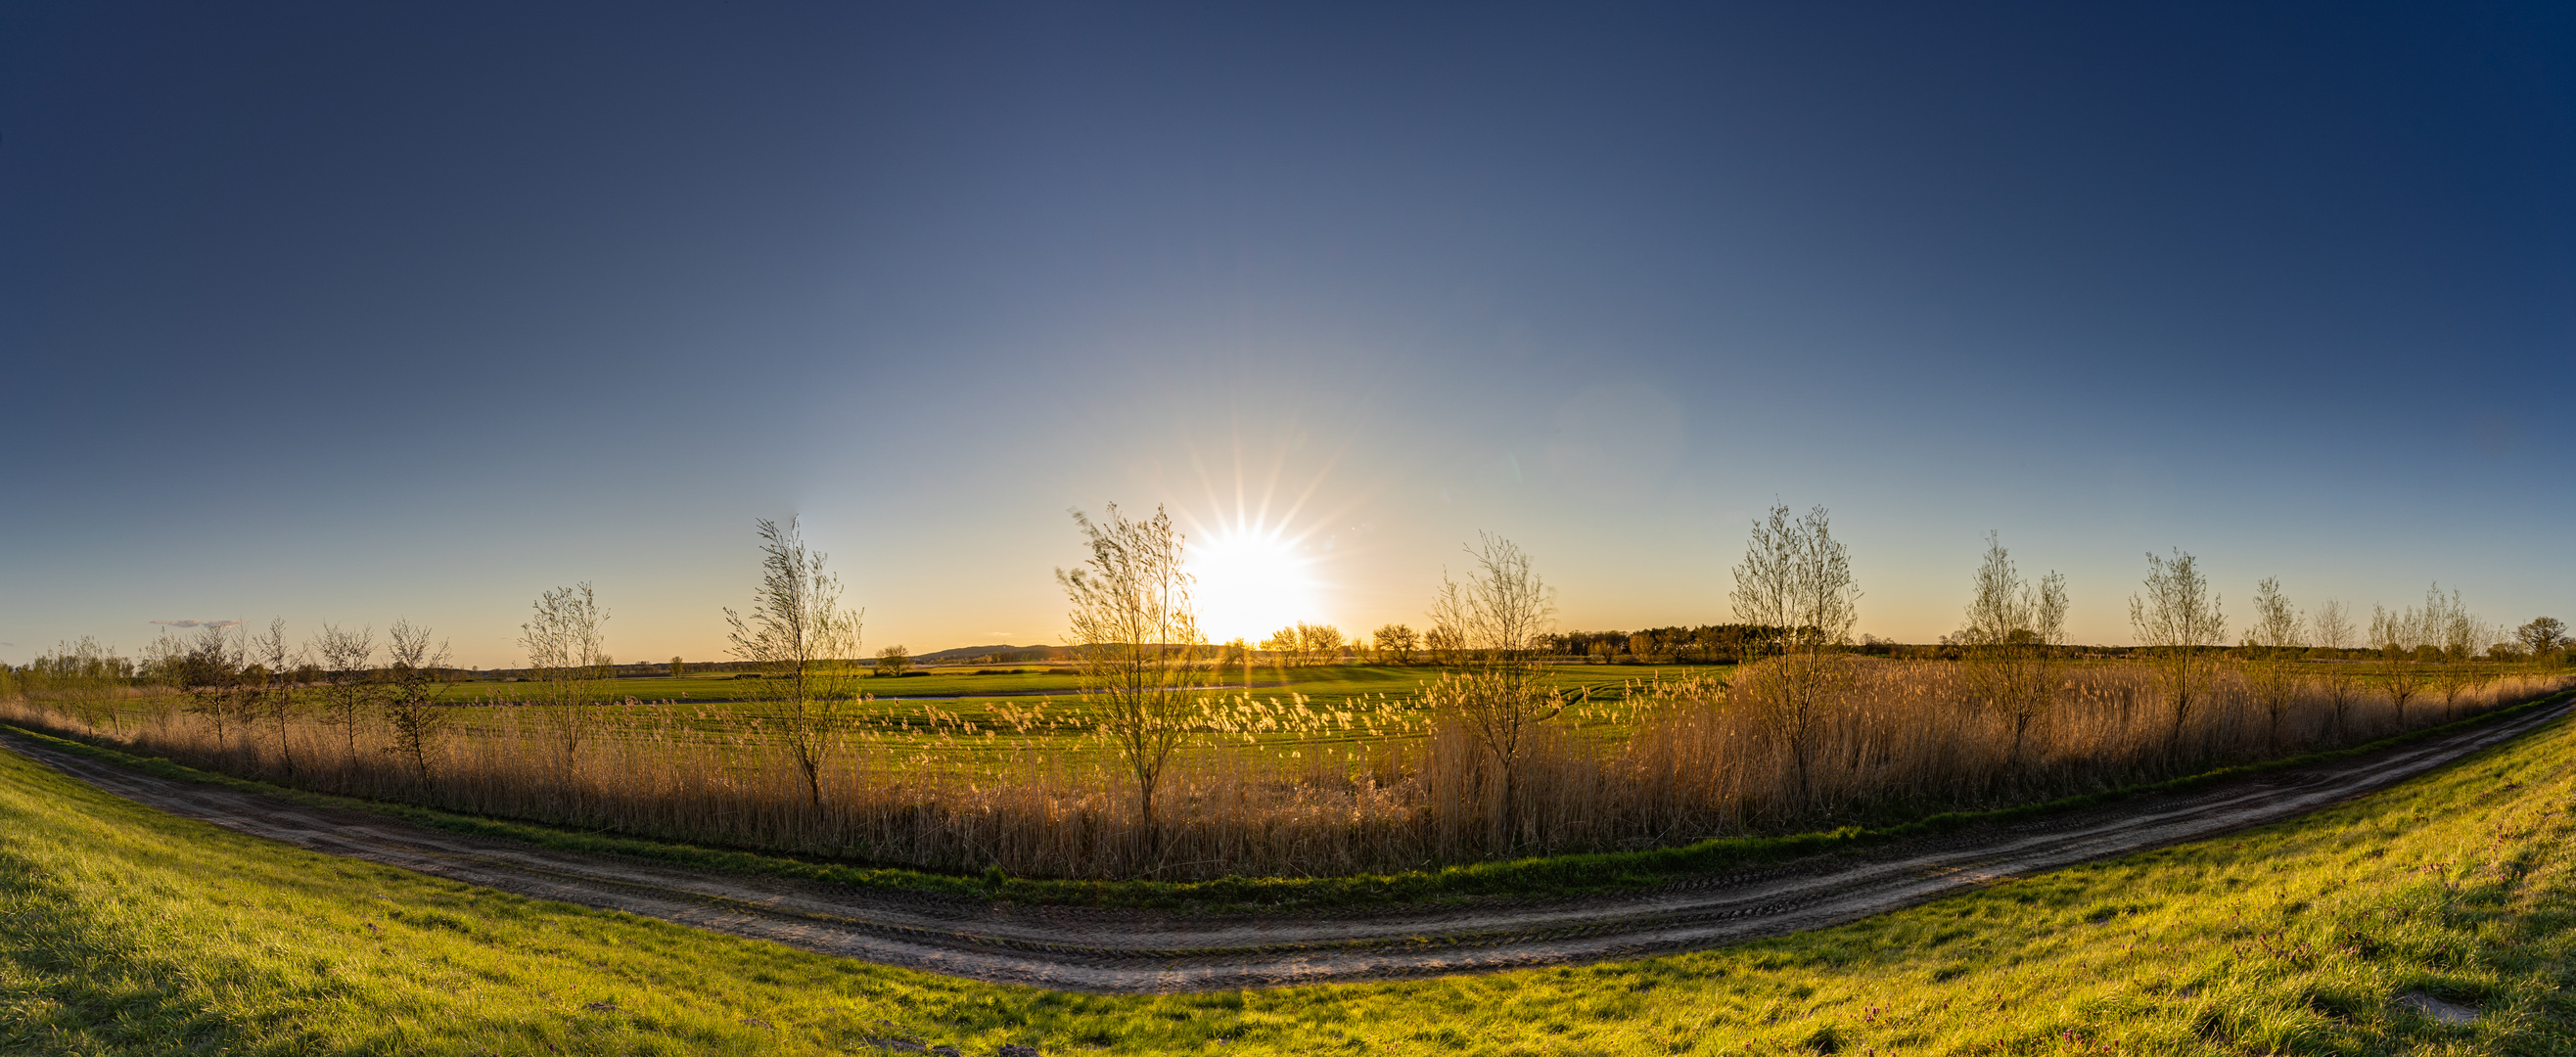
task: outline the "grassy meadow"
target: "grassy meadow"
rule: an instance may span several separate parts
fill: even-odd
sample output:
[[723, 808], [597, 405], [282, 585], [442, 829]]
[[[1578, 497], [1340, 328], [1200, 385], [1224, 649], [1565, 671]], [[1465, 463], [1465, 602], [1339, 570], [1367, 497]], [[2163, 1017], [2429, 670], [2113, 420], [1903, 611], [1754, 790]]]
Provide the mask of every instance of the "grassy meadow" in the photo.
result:
[[[873, 746], [900, 748], [900, 761], [913, 771], [981, 772], [1006, 765], [1029, 750], [1077, 751], [1096, 733], [1100, 715], [1074, 675], [1034, 665], [1013, 669], [934, 669], [902, 677], [862, 679], [861, 699], [834, 707], [833, 722], [841, 733]], [[1225, 727], [1272, 752], [1290, 754], [1351, 744], [1370, 736], [1419, 738], [1432, 722], [1417, 699], [1423, 686], [1445, 670], [1418, 666], [1338, 665], [1284, 668], [1261, 665], [1247, 689], [1236, 667], [1205, 694], [1204, 734]], [[756, 681], [723, 674], [605, 679], [596, 684], [593, 737], [690, 747], [689, 751], [721, 753], [739, 749], [781, 720], [786, 705], [758, 694]], [[1656, 669], [1627, 666], [1565, 666], [1548, 670], [1544, 683], [1575, 701], [1559, 718], [1566, 727], [1596, 737], [1625, 734], [1637, 716], [1629, 698], [1650, 699], [1658, 683], [1725, 678], [1732, 665]], [[525, 704], [538, 690], [529, 683], [469, 680], [439, 684], [436, 700], [450, 707], [446, 732], [455, 739], [532, 736], [556, 710]], [[94, 706], [63, 704], [54, 709], [90, 732], [109, 734], [183, 721], [188, 702], [173, 692], [132, 692]], [[1375, 726], [1346, 730], [1340, 716], [1369, 715]], [[303, 722], [309, 724], [317, 691], [308, 691]], [[47, 694], [25, 695], [42, 704]]]
[[[276, 845], [151, 811], [0, 753], [0, 1050], [37, 1054], [211, 1053], [638, 1054], [875, 1052], [873, 1039], [990, 1053], [1014, 1043], [1052, 1054], [2222, 1053], [2471, 1054], [2576, 1052], [2576, 1002], [2565, 995], [2576, 948], [2576, 731], [2563, 723], [2423, 780], [2289, 823], [2006, 884], [1843, 927], [1721, 950], [1623, 963], [1409, 982], [1156, 997], [1095, 997], [974, 983], [792, 951], [647, 920], [516, 897]], [[2473, 1024], [2446, 1024], [2414, 1010], [2416, 994], [2480, 1010]]]
[[[1067, 707], [1079, 709], [1083, 694], [1081, 678], [1068, 669], [1028, 665], [1015, 667], [922, 669], [900, 676], [872, 675], [860, 681], [860, 692], [880, 701], [932, 700], [947, 708], [987, 707], [987, 703], [1020, 698], [1063, 698]], [[1409, 698], [1444, 669], [1418, 666], [1332, 664], [1306, 667], [1254, 666], [1248, 685], [1241, 667], [1228, 666], [1215, 674], [1212, 695], [1247, 694], [1256, 698], [1300, 696], [1324, 707], [1341, 707], [1382, 696]], [[757, 681], [729, 673], [672, 677], [628, 677], [601, 681], [599, 698], [606, 704], [629, 699], [649, 703], [760, 705]], [[1697, 674], [1723, 676], [1732, 665], [1673, 667], [1566, 665], [1548, 669], [1547, 684], [1567, 691], [1586, 692], [1595, 700], [1621, 700], [1630, 684]], [[508, 704], [528, 696], [533, 687], [528, 683], [465, 679], [440, 686], [439, 700], [462, 705]]]

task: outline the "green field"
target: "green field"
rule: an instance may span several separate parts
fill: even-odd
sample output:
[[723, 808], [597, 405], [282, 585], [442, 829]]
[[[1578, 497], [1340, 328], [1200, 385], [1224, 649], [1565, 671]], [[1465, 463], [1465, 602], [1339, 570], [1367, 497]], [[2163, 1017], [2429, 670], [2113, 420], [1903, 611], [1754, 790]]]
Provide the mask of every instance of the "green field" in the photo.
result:
[[[1063, 736], [1090, 733], [1094, 722], [1078, 677], [1025, 665], [1017, 674], [973, 675], [973, 669], [942, 669], [920, 676], [867, 678], [860, 686], [868, 700], [842, 707], [840, 715], [852, 731], [942, 754], [986, 755], [996, 751], [1060, 744]], [[1412, 666], [1334, 666], [1284, 669], [1256, 667], [1248, 690], [1240, 679], [1200, 695], [1225, 709], [1266, 709], [1274, 728], [1254, 736], [1265, 745], [1291, 747], [1314, 742], [1355, 742], [1365, 727], [1328, 720], [1327, 715], [1364, 709], [1412, 729], [1428, 719], [1410, 704], [1423, 684], [1440, 676], [1442, 669]], [[719, 737], [780, 709], [747, 690], [748, 681], [725, 675], [617, 679], [607, 684], [614, 699], [681, 706], [673, 722], [703, 737]], [[1563, 718], [1570, 726], [1600, 734], [1625, 731], [1633, 716], [1624, 706], [1633, 688], [1655, 680], [1726, 675], [1730, 667], [1563, 666], [1548, 670], [1548, 680], [1575, 701]], [[444, 685], [443, 699], [461, 705], [503, 705], [520, 699], [521, 683], [461, 682]], [[935, 737], [941, 731], [975, 736], [969, 739]]]
[[[16, 1053], [873, 1053], [869, 1039], [910, 1039], [981, 1055], [1016, 1042], [1050, 1053], [2554, 1053], [2576, 1051], [2576, 1004], [2564, 992], [2576, 965], [2576, 732], [2563, 723], [2513, 746], [2387, 793], [2286, 824], [2009, 884], [1844, 927], [1730, 949], [1617, 964], [1416, 982], [1148, 998], [1090, 997], [956, 981], [506, 895], [295, 850], [152, 812], [0, 753], [0, 1050]], [[2397, 1003], [2414, 992], [2484, 1009], [2474, 1025], [2445, 1026]]]
[[[879, 698], [1074, 697], [1081, 692], [1081, 679], [1059, 668], [1025, 665], [989, 669], [937, 668], [898, 677], [870, 676], [860, 682], [861, 692]], [[1411, 694], [1421, 683], [1438, 677], [1443, 669], [1417, 666], [1364, 666], [1334, 665], [1303, 668], [1254, 667], [1248, 691], [1257, 695], [1302, 694], [1328, 703], [1368, 694]], [[621, 678], [602, 682], [604, 698], [709, 703], [754, 700], [754, 682], [729, 672], [704, 675]], [[1549, 669], [1550, 682], [1568, 689], [1592, 688], [1598, 698], [1615, 699], [1627, 681], [1727, 672], [1727, 666], [1560, 666]], [[493, 680], [467, 680], [443, 685], [442, 698], [459, 703], [518, 699], [530, 686]], [[1241, 668], [1229, 668], [1221, 677], [1222, 693], [1244, 692], [1247, 685]]]

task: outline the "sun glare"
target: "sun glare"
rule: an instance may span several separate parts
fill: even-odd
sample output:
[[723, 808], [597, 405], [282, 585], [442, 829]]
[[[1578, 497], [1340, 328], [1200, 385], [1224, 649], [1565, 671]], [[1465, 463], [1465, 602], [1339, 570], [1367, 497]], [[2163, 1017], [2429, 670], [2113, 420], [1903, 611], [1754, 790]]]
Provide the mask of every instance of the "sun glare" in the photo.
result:
[[1294, 542], [1274, 531], [1241, 528], [1217, 533], [1204, 543], [1191, 542], [1185, 564], [1196, 579], [1193, 598], [1205, 634], [1211, 641], [1222, 642], [1239, 637], [1256, 643], [1281, 628], [1301, 620], [1314, 620], [1314, 587], [1307, 561]]

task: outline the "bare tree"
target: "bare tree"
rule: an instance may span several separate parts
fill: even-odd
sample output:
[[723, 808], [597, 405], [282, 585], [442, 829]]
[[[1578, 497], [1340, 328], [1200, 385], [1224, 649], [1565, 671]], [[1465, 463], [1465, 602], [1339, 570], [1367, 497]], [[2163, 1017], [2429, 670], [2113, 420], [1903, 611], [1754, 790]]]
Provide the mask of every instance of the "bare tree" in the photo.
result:
[[[1420, 634], [1408, 626], [1390, 624], [1382, 626], [1370, 636], [1370, 663], [1387, 666], [1410, 665], [1420, 656]], [[1401, 641], [1391, 641], [1377, 637], [1379, 633], [1395, 627], [1402, 627], [1408, 638]]]
[[53, 653], [38, 657], [17, 674], [21, 693], [42, 690], [82, 720], [95, 733], [102, 729], [115, 730], [119, 727], [119, 709], [127, 676], [132, 672], [132, 662], [117, 656], [112, 647], [102, 646], [93, 637], [85, 636], [76, 642], [60, 642]]
[[2331, 599], [2319, 605], [2310, 622], [2314, 646], [2333, 652], [2320, 676], [2320, 683], [2330, 705], [2335, 736], [2338, 741], [2347, 738], [2349, 710], [2357, 695], [2354, 675], [2350, 664], [2341, 653], [2355, 646], [2358, 633], [2343, 602]]
[[1424, 650], [1433, 664], [1443, 667], [1457, 667], [1465, 662], [1464, 639], [1462, 633], [1454, 626], [1435, 622], [1423, 635]]
[[189, 700], [188, 710], [208, 720], [216, 736], [219, 754], [227, 748], [229, 735], [242, 717], [246, 649], [241, 636], [228, 632], [228, 624], [210, 624], [203, 627], [173, 665], [173, 679]]
[[[137, 673], [147, 682], [170, 689], [185, 698], [192, 650], [189, 643], [164, 629], [154, 641], [146, 645], [140, 653]], [[165, 697], [155, 694], [142, 698], [146, 714], [141, 721], [147, 724], [158, 724], [166, 721], [168, 708]]]
[[2543, 660], [2566, 646], [2569, 640], [2565, 624], [2556, 617], [2540, 616], [2515, 630], [2517, 639], [2536, 661]]
[[590, 737], [593, 719], [587, 706], [596, 701], [612, 663], [605, 650], [604, 625], [611, 617], [605, 608], [598, 605], [591, 584], [585, 583], [546, 590], [533, 602], [530, 620], [523, 624], [519, 645], [527, 652], [529, 681], [538, 688], [541, 722], [554, 751], [554, 764], [563, 787], [569, 788], [582, 744]]
[[2409, 701], [2423, 694], [2432, 681], [2431, 664], [2437, 661], [2443, 604], [2437, 584], [2428, 589], [2426, 605], [2393, 612], [2375, 605], [2369, 637], [2382, 656], [2382, 682], [2389, 694], [2401, 730], [2405, 725], [2405, 710]]
[[346, 757], [353, 762], [357, 758], [356, 736], [370, 708], [369, 676], [374, 650], [371, 627], [349, 632], [326, 624], [310, 646], [323, 671], [322, 715], [326, 722], [343, 732]]
[[2033, 584], [2022, 579], [1996, 533], [1990, 532], [1988, 550], [1974, 581], [1974, 595], [1966, 613], [1966, 625], [1956, 638], [1965, 648], [1968, 674], [1980, 697], [2005, 717], [2014, 731], [2007, 761], [2007, 771], [2018, 771], [2027, 734], [2053, 708], [2057, 686], [2057, 648], [2062, 642], [2067, 603], [2063, 575], [2052, 571]]
[[2485, 681], [2486, 671], [2475, 664], [2475, 658], [2496, 635], [2496, 628], [2468, 611], [2456, 587], [2445, 600], [2428, 600], [2428, 609], [2433, 610], [2432, 629], [2442, 657], [2436, 677], [2443, 697], [2445, 719], [2455, 716], [2459, 699]]
[[2267, 748], [2276, 754], [2281, 748], [2280, 726], [2298, 690], [2297, 659], [2307, 647], [2306, 621], [2281, 590], [2277, 578], [2266, 578], [2259, 583], [2252, 601], [2252, 621], [2244, 634], [2243, 647], [2249, 659], [2249, 681], [2268, 720]]
[[1129, 520], [1111, 503], [1097, 523], [1078, 509], [1071, 513], [1091, 552], [1083, 566], [1055, 573], [1071, 604], [1068, 639], [1084, 684], [1103, 716], [1102, 729], [1128, 767], [1135, 782], [1146, 861], [1153, 862], [1161, 855], [1154, 797], [1162, 773], [1185, 736], [1200, 675], [1196, 659], [1205, 644], [1190, 597], [1195, 579], [1183, 569], [1183, 539], [1161, 507], [1150, 520]]
[[827, 556], [810, 548], [802, 538], [799, 523], [793, 518], [783, 526], [766, 518], [756, 521], [764, 573], [748, 615], [726, 608], [732, 655], [764, 669], [768, 677], [757, 685], [782, 711], [782, 736], [808, 787], [810, 806], [821, 807], [821, 775], [839, 741], [844, 709], [856, 695], [863, 612], [843, 609], [841, 581], [826, 569]]
[[[2052, 570], [2037, 582], [2033, 610], [2032, 630], [2038, 645], [2049, 652], [2048, 656], [2055, 657], [2054, 650], [2066, 646], [2065, 622], [2069, 606], [2063, 573]], [[2052, 676], [2048, 692], [2053, 694], [2056, 688]], [[2044, 670], [2053, 673], [2054, 667]]]
[[1530, 557], [1513, 542], [1490, 533], [1480, 533], [1480, 545], [1466, 550], [1474, 564], [1464, 584], [1449, 582], [1444, 571], [1444, 584], [1435, 609], [1444, 606], [1451, 610], [1442, 622], [1457, 629], [1462, 647], [1483, 665], [1523, 666], [1543, 656], [1556, 611], [1550, 591], [1534, 571]]
[[2214, 662], [2202, 652], [2224, 642], [2226, 627], [2219, 597], [2210, 591], [2194, 557], [2176, 550], [2170, 560], [2148, 553], [2149, 572], [2144, 581], [2145, 595], [2131, 597], [2130, 613], [2134, 631], [2155, 660], [2165, 682], [2172, 720], [2168, 742], [2168, 756], [2180, 758], [2182, 733], [2193, 711], [2200, 705], [2216, 675]]
[[907, 647], [901, 644], [881, 648], [876, 655], [875, 674], [886, 677], [900, 676], [909, 671], [912, 665], [912, 660]]
[[1857, 604], [1861, 595], [1849, 566], [1847, 547], [1831, 537], [1827, 510], [1820, 505], [1794, 521], [1787, 505], [1774, 505], [1766, 520], [1754, 522], [1744, 561], [1734, 569], [1735, 587], [1729, 596], [1738, 621], [1753, 626], [1765, 671], [1748, 671], [1738, 681], [1737, 695], [1756, 709], [1762, 724], [1788, 749], [1796, 769], [1801, 805], [1811, 796], [1809, 765], [1813, 736], [1833, 695], [1843, 688], [1852, 676], [1841, 652], [1857, 622]]
[[408, 764], [419, 782], [426, 787], [431, 777], [431, 754], [438, 735], [447, 723], [448, 712], [435, 701], [435, 685], [439, 672], [448, 662], [448, 648], [444, 640], [433, 644], [431, 629], [399, 618], [389, 627], [387, 650], [388, 664], [381, 677], [379, 702], [393, 738], [389, 751]]
[[1415, 631], [1407, 625], [1399, 623], [1391, 623], [1382, 626], [1372, 634], [1375, 646], [1382, 660], [1399, 665], [1411, 663], [1419, 644], [1419, 638]]
[[253, 636], [247, 644], [251, 666], [247, 673], [246, 700], [253, 715], [269, 724], [276, 737], [286, 777], [290, 782], [295, 778], [296, 768], [289, 737], [289, 724], [296, 711], [295, 669], [302, 665], [298, 650], [289, 645], [283, 617], [273, 619], [266, 632]]
[[1300, 622], [1295, 625], [1298, 652], [1306, 664], [1328, 664], [1337, 662], [1344, 643], [1344, 635], [1334, 625]]
[[1261, 648], [1273, 655], [1275, 664], [1285, 667], [1303, 666], [1305, 659], [1302, 648], [1303, 644], [1298, 625], [1291, 624], [1276, 631], [1262, 641]]
[[1445, 576], [1433, 610], [1436, 627], [1456, 629], [1458, 650], [1475, 663], [1473, 671], [1448, 673], [1424, 690], [1426, 707], [1454, 716], [1472, 740], [1483, 749], [1494, 767], [1501, 844], [1506, 850], [1520, 844], [1518, 771], [1531, 728], [1554, 719], [1564, 702], [1544, 684], [1544, 647], [1555, 613], [1552, 596], [1526, 552], [1504, 537], [1480, 532], [1480, 546], [1466, 550], [1472, 563], [1463, 582]]

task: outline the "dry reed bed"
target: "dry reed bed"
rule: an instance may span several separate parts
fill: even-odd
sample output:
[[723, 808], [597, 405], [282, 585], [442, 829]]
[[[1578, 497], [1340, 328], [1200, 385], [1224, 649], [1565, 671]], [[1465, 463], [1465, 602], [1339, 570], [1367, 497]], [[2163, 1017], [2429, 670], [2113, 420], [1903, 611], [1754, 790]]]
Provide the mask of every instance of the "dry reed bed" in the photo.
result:
[[1963, 665], [1938, 662], [1858, 662], [1817, 715], [1803, 781], [1779, 731], [1713, 681], [1658, 684], [1618, 708], [1630, 726], [1577, 730], [1561, 722], [1539, 726], [1516, 763], [1514, 812], [1500, 810], [1495, 762], [1456, 724], [1390, 702], [1322, 715], [1300, 702], [1212, 702], [1197, 740], [1170, 769], [1157, 799], [1162, 831], [1149, 860], [1122, 767], [1094, 738], [997, 737], [992, 730], [933, 724], [898, 735], [851, 727], [836, 737], [817, 805], [783, 746], [757, 725], [712, 735], [694, 710], [630, 704], [585, 710], [588, 735], [567, 754], [559, 718], [539, 709], [476, 709], [476, 722], [453, 724], [435, 741], [426, 780], [396, 757], [380, 723], [351, 730], [302, 719], [217, 733], [201, 716], [150, 706], [98, 727], [101, 711], [27, 695], [0, 704], [0, 717], [237, 774], [326, 792], [652, 837], [951, 870], [998, 868], [1024, 876], [1194, 878], [1382, 872], [1521, 855], [1645, 848], [1719, 836], [1874, 821], [2098, 790], [2271, 755], [2363, 741], [2547, 695], [2570, 681], [2559, 675], [2487, 675], [2400, 711], [2382, 690], [2348, 680], [2341, 723], [2324, 680], [2301, 679], [2286, 697], [2279, 743], [2252, 680], [2236, 668], [2220, 671], [2177, 735], [2159, 673], [2140, 663], [2065, 668], [2053, 704], [2013, 758], [2009, 720], [1977, 699]]

